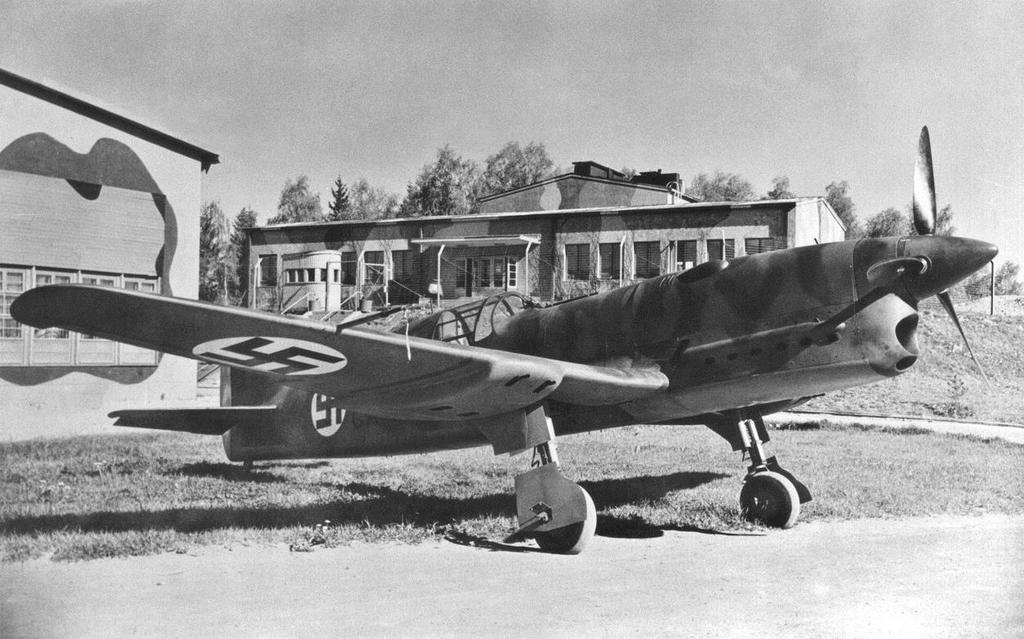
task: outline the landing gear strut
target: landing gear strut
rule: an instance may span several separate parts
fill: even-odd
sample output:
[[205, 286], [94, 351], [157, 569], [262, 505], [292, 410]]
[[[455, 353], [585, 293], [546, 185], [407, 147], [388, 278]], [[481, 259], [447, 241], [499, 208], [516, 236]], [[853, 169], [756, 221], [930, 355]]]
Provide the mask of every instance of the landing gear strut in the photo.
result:
[[800, 504], [811, 501], [811, 495], [807, 487], [779, 465], [775, 456], [767, 456], [765, 446], [770, 440], [762, 418], [759, 414], [734, 421], [735, 431], [723, 424], [710, 425], [712, 429], [732, 443], [734, 450], [740, 450], [751, 460], [739, 497], [741, 513], [746, 520], [780, 528], [790, 528], [795, 524], [800, 512]]
[[550, 419], [544, 417], [548, 434], [547, 440], [534, 446], [534, 468], [515, 477], [517, 509], [519, 527], [505, 542], [512, 542], [531, 536], [542, 549], [553, 553], [579, 554], [586, 546], [596, 531], [596, 511], [592, 498], [584, 489], [564, 476], [560, 468]]

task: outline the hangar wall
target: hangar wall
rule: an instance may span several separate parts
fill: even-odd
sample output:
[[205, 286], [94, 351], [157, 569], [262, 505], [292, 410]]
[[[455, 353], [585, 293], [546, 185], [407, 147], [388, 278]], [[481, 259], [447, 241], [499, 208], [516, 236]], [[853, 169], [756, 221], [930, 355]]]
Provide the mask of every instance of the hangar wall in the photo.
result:
[[[670, 205], [499, 213], [386, 220], [296, 224], [259, 227], [249, 231], [253, 307], [278, 312], [333, 311], [354, 306], [335, 303], [368, 297], [379, 301], [366, 286], [367, 255], [378, 254], [393, 303], [402, 292], [435, 299], [439, 257], [442, 301], [446, 306], [507, 289], [546, 300], [558, 300], [610, 289], [647, 277], [683, 270], [706, 261], [842, 239], [844, 228], [823, 198], [798, 199], [727, 203], [683, 203]], [[351, 275], [336, 274], [332, 265], [350, 265]], [[325, 251], [336, 251], [335, 257], [322, 258]], [[324, 261], [311, 267], [313, 256]]]
[[195, 400], [196, 369], [193, 361], [54, 329], [43, 331], [19, 324], [9, 317], [10, 305], [20, 292], [49, 283], [87, 283], [153, 291], [195, 298], [198, 290], [199, 218], [201, 203], [201, 173], [199, 161], [68, 109], [0, 83], [0, 279], [0, 439], [18, 439], [28, 436], [98, 432], [110, 426], [109, 411], [130, 406], [151, 406]]

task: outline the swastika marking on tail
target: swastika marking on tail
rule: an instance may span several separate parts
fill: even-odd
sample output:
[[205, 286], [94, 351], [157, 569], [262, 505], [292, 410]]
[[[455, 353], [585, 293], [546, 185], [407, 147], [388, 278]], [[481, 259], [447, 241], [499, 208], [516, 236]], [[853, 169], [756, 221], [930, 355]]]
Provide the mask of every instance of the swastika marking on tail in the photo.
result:
[[341, 406], [339, 401], [335, 398], [320, 394], [313, 394], [311, 401], [311, 412], [312, 424], [316, 432], [323, 437], [329, 437], [335, 434], [340, 428], [345, 418], [345, 409]]
[[236, 337], [214, 340], [197, 345], [193, 350], [193, 354], [197, 357], [229, 365], [244, 367], [263, 372], [285, 375], [317, 375], [329, 373], [339, 370], [347, 364], [347, 360], [343, 354], [324, 344], [289, 338], [249, 336]]

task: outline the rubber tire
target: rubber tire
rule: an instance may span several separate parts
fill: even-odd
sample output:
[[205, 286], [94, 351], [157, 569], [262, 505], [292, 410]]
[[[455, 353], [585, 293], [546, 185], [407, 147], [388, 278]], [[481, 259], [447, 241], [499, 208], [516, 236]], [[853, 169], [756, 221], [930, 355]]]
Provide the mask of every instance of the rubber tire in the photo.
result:
[[795, 487], [789, 479], [778, 473], [768, 471], [755, 474], [747, 478], [740, 493], [740, 501], [741, 515], [749, 521], [783, 529], [792, 527], [800, 514], [800, 501]]
[[586, 500], [586, 513], [585, 520], [571, 525], [549, 531], [534, 533], [533, 538], [541, 549], [553, 553], [574, 555], [581, 553], [595, 534], [597, 521], [595, 504], [589, 494], [582, 487], [578, 487]]

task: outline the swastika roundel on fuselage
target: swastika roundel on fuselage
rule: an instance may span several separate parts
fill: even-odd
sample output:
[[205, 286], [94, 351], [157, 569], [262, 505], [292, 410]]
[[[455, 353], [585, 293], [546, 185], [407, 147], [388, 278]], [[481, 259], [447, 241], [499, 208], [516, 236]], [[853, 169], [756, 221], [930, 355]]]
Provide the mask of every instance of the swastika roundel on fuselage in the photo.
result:
[[346, 412], [337, 399], [321, 394], [314, 394], [311, 399], [311, 418], [314, 429], [318, 434], [324, 437], [329, 437], [335, 434], [340, 428], [345, 418]]
[[284, 375], [320, 375], [334, 372], [345, 367], [347, 360], [343, 354], [326, 345], [310, 341], [280, 337], [239, 336], [208, 341], [193, 347], [195, 357], [228, 365], [249, 368], [256, 371]]

